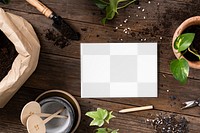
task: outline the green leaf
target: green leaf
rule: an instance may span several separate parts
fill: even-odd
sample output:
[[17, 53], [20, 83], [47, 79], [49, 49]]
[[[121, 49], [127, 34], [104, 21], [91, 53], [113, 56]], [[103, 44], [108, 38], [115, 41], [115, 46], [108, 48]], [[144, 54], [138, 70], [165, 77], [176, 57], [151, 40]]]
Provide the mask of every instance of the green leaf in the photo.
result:
[[[118, 10], [117, 12], [118, 8], [118, 4], [121, 2], [124, 2], [128, 0], [109, 0], [109, 5], [107, 5], [106, 10], [106, 17], [101, 20], [102, 24], [104, 24], [105, 26], [106, 20], [112, 20], [117, 13], [118, 15]], [[134, 1], [136, 0], [132, 0]]]
[[104, 9], [110, 4], [108, 3], [103, 0], [94, 0], [94, 1], [97, 6], [98, 7], [103, 10]]
[[96, 133], [118, 133], [119, 129], [113, 130], [109, 128], [98, 128]]
[[98, 128], [96, 133], [107, 133], [107, 132], [106, 128]]
[[189, 65], [187, 61], [183, 58], [179, 59], [178, 59], [171, 61], [170, 65], [170, 69], [175, 79], [177, 79], [180, 83], [185, 84], [187, 82], [187, 78], [189, 74]]
[[93, 120], [90, 124], [90, 126], [97, 126], [101, 127], [104, 123], [104, 121], [108, 115], [108, 111], [100, 108], [97, 108], [97, 111], [95, 111], [87, 112], [86, 115], [87, 116], [93, 119]]
[[115, 117], [116, 116], [112, 115], [112, 111], [111, 110], [108, 114], [108, 115], [105, 120], [109, 125], [110, 118], [111, 119]]
[[117, 11], [118, 3], [122, 1], [119, 0], [109, 0], [110, 2], [110, 7], [113, 12], [117, 13]]
[[118, 133], [119, 129], [115, 129], [117, 130], [114, 130], [110, 133]]
[[186, 50], [192, 43], [194, 39], [195, 35], [195, 33], [184, 33], [186, 34], [181, 34], [181, 35], [177, 37], [174, 43], [174, 48], [178, 50], [178, 52], [180, 52]]
[[106, 12], [106, 19], [110, 20], [114, 18], [116, 12], [114, 8], [113, 7], [112, 8], [110, 4], [108, 7], [107, 5]]
[[99, 126], [99, 127], [103, 126], [104, 122], [104, 120], [98, 119], [94, 119], [90, 124], [90, 126]]
[[110, 5], [106, 7], [106, 17], [102, 19], [102, 24], [104, 24], [105, 26], [106, 20], [110, 20], [114, 18], [116, 12], [114, 10], [111, 6], [112, 5]]

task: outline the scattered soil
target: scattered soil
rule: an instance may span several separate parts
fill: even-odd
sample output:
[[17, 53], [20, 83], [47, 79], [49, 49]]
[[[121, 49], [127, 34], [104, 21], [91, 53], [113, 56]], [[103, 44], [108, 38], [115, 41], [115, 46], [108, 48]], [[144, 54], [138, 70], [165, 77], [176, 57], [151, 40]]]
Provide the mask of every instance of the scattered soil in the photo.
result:
[[157, 117], [156, 118], [151, 120], [147, 119], [147, 123], [153, 126], [154, 129], [156, 133], [189, 133], [188, 124], [188, 122], [185, 117], [176, 116], [176, 115], [165, 116], [161, 115], [157, 115]]
[[53, 29], [48, 29], [45, 34], [45, 37], [46, 39], [54, 42], [53, 44], [56, 46], [60, 46], [58, 47], [63, 48], [69, 45], [70, 45], [70, 43], [69, 38], [68, 40], [65, 36], [61, 35], [58, 33]]
[[18, 54], [15, 49], [14, 44], [6, 37], [4, 33], [0, 30], [0, 81], [5, 77], [11, 68], [12, 66], [12, 64], [14, 60]]
[[[187, 28], [182, 32], [185, 33], [195, 33], [195, 37], [190, 47], [192, 51], [193, 49], [194, 53], [196, 51], [199, 55], [200, 53], [200, 43], [199, 45], [200, 39], [200, 25], [195, 25], [191, 26]], [[184, 55], [185, 58], [191, 61], [199, 61], [199, 58], [190, 52], [186, 52]]]

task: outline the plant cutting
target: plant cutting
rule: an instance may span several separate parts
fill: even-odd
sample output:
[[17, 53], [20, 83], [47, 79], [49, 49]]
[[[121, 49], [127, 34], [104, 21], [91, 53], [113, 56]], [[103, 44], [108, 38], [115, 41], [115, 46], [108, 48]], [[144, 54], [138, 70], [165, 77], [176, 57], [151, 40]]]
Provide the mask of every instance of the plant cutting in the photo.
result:
[[189, 70], [190, 66], [192, 68], [200, 69], [200, 46], [199, 44], [200, 40], [199, 35], [200, 37], [200, 17], [198, 16], [194, 17], [193, 17], [186, 20], [178, 27], [174, 34], [172, 44], [172, 48], [174, 53], [177, 58], [176, 60], [172, 60], [170, 64], [170, 69], [175, 79], [177, 79], [181, 84], [185, 84], [187, 82], [187, 78], [189, 74]]
[[170, 69], [175, 79], [176, 79], [182, 83], [186, 83], [188, 75], [189, 75], [189, 65], [186, 59], [181, 57], [187, 52], [190, 52], [198, 57], [200, 56], [196, 53], [195, 54], [195, 49], [193, 52], [191, 47], [190, 49], [191, 44], [194, 39], [195, 33], [186, 33], [184, 34], [180, 34], [182, 35], [178, 36], [174, 43], [174, 48], [180, 53], [180, 57], [179, 55], [178, 59], [172, 60], [170, 64]]
[[110, 111], [110, 112], [105, 109], [97, 108], [97, 111], [91, 111], [86, 113], [86, 117], [87, 116], [93, 119], [91, 123], [90, 122], [90, 126], [96, 126], [100, 127], [96, 129], [95, 132], [98, 133], [118, 133], [119, 129], [111, 129], [106, 127], [102, 127], [105, 123], [109, 124], [109, 121], [116, 116], [112, 115], [112, 111]]
[[[98, 8], [99, 7], [102, 11], [103, 9], [106, 13], [106, 16], [101, 20], [102, 24], [104, 24], [105, 25], [107, 20], [112, 20], [114, 18], [117, 13], [118, 15], [118, 10], [125, 8], [131, 4], [134, 3], [138, 4], [139, 2], [139, 0], [111, 0], [107, 1], [103, 0], [94, 0], [94, 1]], [[120, 3], [124, 4], [120, 6], [119, 5]]]

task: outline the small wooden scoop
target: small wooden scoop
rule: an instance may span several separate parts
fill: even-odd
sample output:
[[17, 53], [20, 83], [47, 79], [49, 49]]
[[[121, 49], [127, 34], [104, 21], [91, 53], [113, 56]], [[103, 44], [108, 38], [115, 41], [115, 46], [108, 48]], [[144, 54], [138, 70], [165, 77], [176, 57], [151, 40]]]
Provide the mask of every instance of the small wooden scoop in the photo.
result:
[[[21, 123], [25, 126], [28, 118], [32, 115], [34, 114], [40, 117], [48, 117], [52, 115], [52, 114], [41, 113], [41, 108], [39, 104], [40, 103], [34, 102], [36, 101], [32, 101], [28, 103], [27, 103], [22, 110], [20, 118], [21, 119]], [[53, 116], [56, 118], [67, 118], [67, 116], [57, 115]]]
[[48, 122], [60, 113], [64, 111], [64, 107], [63, 109], [61, 109], [44, 120], [42, 120], [39, 116], [34, 114], [30, 116], [27, 120], [27, 124], [26, 124], [28, 132], [29, 133], [46, 133], [46, 129], [45, 124]]

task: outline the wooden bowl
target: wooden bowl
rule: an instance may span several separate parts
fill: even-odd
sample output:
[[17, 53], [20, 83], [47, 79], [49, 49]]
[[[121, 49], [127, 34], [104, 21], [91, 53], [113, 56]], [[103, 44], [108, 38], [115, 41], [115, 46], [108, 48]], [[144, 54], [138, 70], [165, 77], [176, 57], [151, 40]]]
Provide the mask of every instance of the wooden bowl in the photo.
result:
[[79, 105], [76, 99], [70, 94], [64, 91], [60, 90], [51, 90], [47, 91], [43, 93], [36, 98], [36, 101], [39, 102], [44, 99], [52, 97], [60, 97], [65, 99], [71, 104], [74, 109], [75, 115], [75, 120], [74, 124], [70, 133], [74, 133], [77, 129], [80, 123], [81, 117], [81, 110]]
[[[193, 25], [200, 25], [200, 16], [197, 16], [189, 18], [182, 23], [176, 30], [173, 36], [172, 43], [172, 48], [174, 53], [177, 58], [179, 58], [181, 54], [177, 52], [179, 51], [174, 48], [174, 42], [179, 35], [182, 34], [183, 31], [187, 28]], [[200, 61], [190, 61], [186, 59], [188, 61], [189, 65], [191, 68], [200, 69]], [[185, 58], [183, 55], [182, 58]]]

